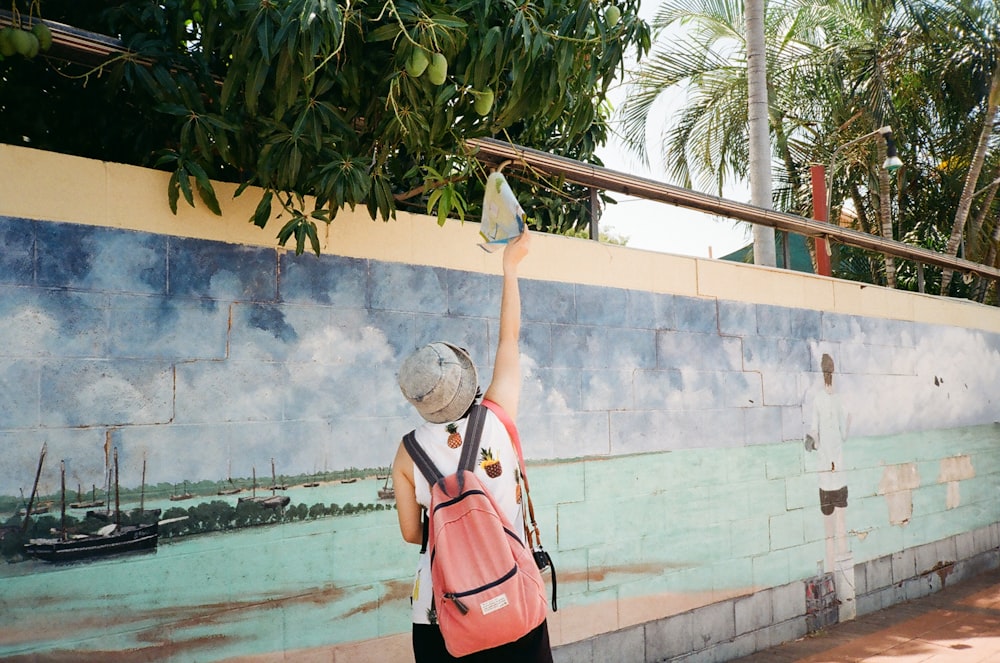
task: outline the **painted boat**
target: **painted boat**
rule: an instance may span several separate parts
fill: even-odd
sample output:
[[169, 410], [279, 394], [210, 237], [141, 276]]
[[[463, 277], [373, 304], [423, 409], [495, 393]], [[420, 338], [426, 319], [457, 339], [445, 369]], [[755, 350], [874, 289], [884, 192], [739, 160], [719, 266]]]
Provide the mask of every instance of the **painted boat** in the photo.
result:
[[44, 561], [55, 562], [72, 561], [97, 557], [103, 557], [121, 553], [155, 549], [158, 543], [158, 531], [159, 521], [146, 524], [132, 525], [119, 525], [112, 523], [103, 527], [94, 534], [84, 535], [69, 535], [65, 538], [43, 538], [30, 540], [24, 547], [24, 551], [28, 555]]
[[382, 487], [378, 488], [378, 498], [381, 500], [391, 500], [395, 498], [394, 487], [390, 485], [391, 481], [391, 475], [385, 477], [385, 481]]
[[168, 497], [170, 501], [182, 501], [194, 498], [194, 494], [187, 490], [187, 483], [185, 480], [184, 485], [184, 492], [172, 494]]
[[[113, 514], [114, 520], [93, 533], [85, 534], [68, 532], [66, 526], [65, 473], [65, 462], [61, 463], [62, 491], [62, 528], [56, 537], [29, 539], [23, 548], [26, 555], [48, 562], [74, 561], [136, 551], [155, 549], [158, 543], [160, 509], [146, 511], [140, 502], [140, 508], [134, 512], [139, 520], [151, 518], [151, 522], [135, 524], [122, 524], [118, 504], [118, 456], [116, 448], [114, 454], [114, 479], [116, 508], [115, 512], [106, 514], [110, 521]], [[145, 460], [143, 466], [143, 496], [145, 480]]]
[[[255, 468], [253, 468], [253, 480], [251, 496], [243, 497], [238, 498], [238, 503], [255, 503], [265, 508], [282, 509], [290, 503], [290, 498], [285, 495], [279, 495], [273, 494], [270, 496], [256, 496], [256, 477]], [[274, 489], [272, 487], [272, 494]]]
[[271, 458], [272, 480], [272, 485], [268, 488], [273, 491], [278, 490], [286, 490], [288, 487], [288, 485], [284, 483], [278, 483], [276, 479], [275, 468], [275, 463], [273, 458]]
[[82, 491], [78, 484], [77, 498], [78, 497], [77, 501], [69, 504], [70, 508], [75, 509], [90, 509], [102, 506], [104, 506], [105, 502], [96, 498], [96, 485], [93, 485], [92, 490], [92, 495], [90, 500], [83, 500]]

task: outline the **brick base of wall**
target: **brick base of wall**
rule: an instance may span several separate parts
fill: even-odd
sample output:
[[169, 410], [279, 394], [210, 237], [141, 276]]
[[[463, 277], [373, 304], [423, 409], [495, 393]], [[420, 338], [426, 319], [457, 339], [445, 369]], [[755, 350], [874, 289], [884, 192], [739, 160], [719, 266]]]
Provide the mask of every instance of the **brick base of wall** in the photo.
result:
[[[829, 617], [830, 592], [817, 592], [827, 585], [822, 580], [827, 576], [820, 576], [703, 607], [663, 619], [604, 634], [555, 648], [555, 663], [722, 663], [794, 640], [822, 627], [818, 622]], [[982, 573], [1000, 568], [1000, 523], [855, 565], [857, 615], [861, 616], [903, 602], [923, 597]]]

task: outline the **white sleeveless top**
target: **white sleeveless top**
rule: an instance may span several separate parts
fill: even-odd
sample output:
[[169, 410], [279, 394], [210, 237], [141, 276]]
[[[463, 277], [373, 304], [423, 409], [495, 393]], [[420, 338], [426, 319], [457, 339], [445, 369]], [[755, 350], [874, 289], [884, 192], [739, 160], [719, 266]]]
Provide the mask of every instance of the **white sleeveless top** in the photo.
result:
[[[519, 465], [516, 452], [504, 425], [493, 412], [487, 411], [479, 450], [488, 450], [500, 463], [500, 475], [492, 478], [481, 465], [481, 451], [474, 472], [491, 494], [518, 534], [523, 538], [523, 518], [519, 487]], [[462, 446], [453, 449], [448, 446], [447, 424], [434, 424], [426, 422], [415, 430], [416, 439], [442, 474], [447, 475], [456, 471], [459, 462]], [[425, 553], [420, 556], [411, 599], [413, 624], [432, 624], [436, 622], [432, 614], [432, 586], [429, 554]], [[414, 463], [413, 472], [417, 502], [426, 509], [430, 502], [430, 485]], [[467, 418], [454, 423], [464, 442]]]
[[843, 449], [848, 431], [848, 419], [839, 395], [835, 392], [831, 393], [824, 388], [818, 391], [813, 402], [813, 408], [811, 432], [816, 441], [817, 461], [815, 467], [819, 474], [820, 488], [826, 491], [838, 490], [846, 485], [846, 474], [843, 468]]

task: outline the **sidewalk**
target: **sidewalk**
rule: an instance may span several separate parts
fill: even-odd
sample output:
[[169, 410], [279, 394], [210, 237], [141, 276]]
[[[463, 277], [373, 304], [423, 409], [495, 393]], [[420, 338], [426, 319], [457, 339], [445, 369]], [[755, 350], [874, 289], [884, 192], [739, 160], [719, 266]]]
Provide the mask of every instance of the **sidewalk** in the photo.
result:
[[796, 641], [735, 660], [733, 663], [1000, 663], [1000, 570], [994, 570], [966, 580], [924, 598], [904, 603], [862, 616], [856, 620], [839, 624]]

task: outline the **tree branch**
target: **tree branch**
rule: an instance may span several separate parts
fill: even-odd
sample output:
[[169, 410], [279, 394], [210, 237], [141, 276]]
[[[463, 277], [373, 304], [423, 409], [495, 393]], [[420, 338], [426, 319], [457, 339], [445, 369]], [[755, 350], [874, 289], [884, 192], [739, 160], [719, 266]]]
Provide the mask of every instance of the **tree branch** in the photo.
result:
[[425, 182], [425, 184], [403, 193], [394, 194], [393, 197], [396, 201], [405, 201], [423, 194], [430, 190], [435, 189], [468, 179], [468, 175], [457, 175], [441, 181], [434, 182], [429, 184]]

